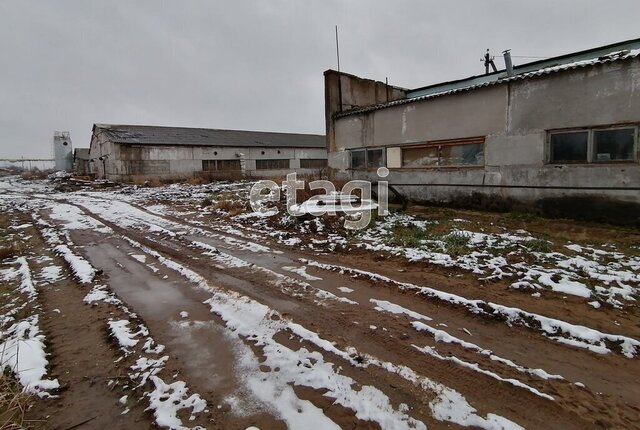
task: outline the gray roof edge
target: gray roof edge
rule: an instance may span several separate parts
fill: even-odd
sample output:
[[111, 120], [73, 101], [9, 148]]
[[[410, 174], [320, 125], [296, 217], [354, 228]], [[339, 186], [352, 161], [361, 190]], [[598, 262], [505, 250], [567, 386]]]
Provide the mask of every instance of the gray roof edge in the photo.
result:
[[510, 77], [505, 77], [500, 79], [482, 83], [431, 94], [409, 98], [367, 106], [336, 113], [332, 117], [336, 119], [358, 114], [374, 111], [400, 105], [423, 101], [435, 98], [502, 84], [546, 75], [588, 67], [611, 63], [619, 61], [629, 61], [640, 57], [640, 51], [630, 55], [623, 55], [611, 58], [600, 59], [600, 58], [579, 62], [575, 64], [565, 64], [523, 73]]
[[169, 129], [173, 130], [177, 129], [184, 130], [193, 130], [230, 132], [245, 133], [253, 133], [273, 135], [307, 136], [314, 137], [326, 137], [326, 135], [322, 134], [297, 133], [287, 132], [266, 131], [250, 130], [224, 129], [196, 127], [174, 126], [165, 126], [138, 124], [116, 124], [94, 123], [94, 127], [106, 130], [124, 128], [144, 128], [165, 129]]

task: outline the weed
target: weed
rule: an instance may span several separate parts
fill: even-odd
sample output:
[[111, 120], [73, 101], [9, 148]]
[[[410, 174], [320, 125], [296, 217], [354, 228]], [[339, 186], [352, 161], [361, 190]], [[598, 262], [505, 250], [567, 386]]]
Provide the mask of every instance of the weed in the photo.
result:
[[213, 202], [208, 196], [201, 201], [201, 206], [204, 207], [212, 206]]
[[548, 240], [540, 238], [534, 238], [534, 239], [524, 242], [522, 246], [526, 247], [529, 251], [534, 252], [547, 253], [551, 252], [552, 248], [552, 243]]
[[470, 240], [470, 236], [461, 232], [454, 231], [446, 235], [443, 235], [440, 240], [444, 243], [445, 248], [448, 254], [455, 257], [468, 253], [469, 251], [468, 245]]
[[391, 235], [388, 240], [388, 244], [392, 245], [404, 247], [417, 248], [421, 247], [423, 241], [429, 238], [429, 233], [425, 230], [413, 225], [397, 225], [391, 228]]
[[508, 212], [503, 216], [506, 220], [526, 222], [532, 222], [540, 218], [535, 213], [529, 212]]
[[21, 178], [27, 180], [33, 180], [46, 179], [48, 175], [51, 172], [47, 171], [43, 171], [36, 169], [32, 170], [29, 170], [25, 171], [20, 174]]
[[33, 397], [21, 391], [15, 379], [4, 372], [0, 374], [0, 423], [3, 430], [9, 430], [26, 428], [25, 415], [26, 411], [30, 408], [33, 403]]

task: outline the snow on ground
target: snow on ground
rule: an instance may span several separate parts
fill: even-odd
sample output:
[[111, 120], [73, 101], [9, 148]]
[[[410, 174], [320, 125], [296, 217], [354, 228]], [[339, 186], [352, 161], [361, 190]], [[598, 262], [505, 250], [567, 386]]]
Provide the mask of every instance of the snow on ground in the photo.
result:
[[[122, 359], [132, 355], [138, 355], [136, 361], [130, 368], [129, 378], [137, 384], [133, 390], [144, 389], [141, 398], [147, 399], [149, 403], [147, 409], [153, 413], [156, 425], [177, 430], [190, 429], [182, 423], [178, 415], [180, 411], [190, 411], [191, 418], [206, 409], [206, 402], [196, 393], [190, 393], [184, 381], [175, 381], [167, 384], [159, 375], [169, 360], [169, 356], [158, 357], [165, 349], [164, 345], [157, 344], [151, 336], [146, 326], [139, 321], [134, 313], [104, 285], [94, 285], [83, 301], [91, 305], [101, 301], [118, 307], [128, 318], [119, 320], [113, 319], [107, 322], [109, 334], [119, 346], [122, 352]], [[144, 340], [144, 344], [140, 346], [140, 340]], [[123, 413], [128, 413], [128, 408], [124, 409]]]
[[626, 336], [600, 332], [594, 329], [533, 313], [517, 308], [509, 307], [481, 300], [471, 300], [458, 295], [441, 291], [435, 289], [397, 281], [385, 276], [344, 266], [326, 264], [304, 259], [299, 259], [309, 265], [331, 271], [349, 274], [396, 286], [400, 289], [414, 291], [419, 294], [466, 308], [470, 312], [494, 317], [499, 316], [508, 324], [514, 323], [540, 331], [546, 336], [555, 341], [587, 349], [599, 353], [610, 353], [609, 344], [617, 346], [622, 354], [629, 358], [635, 357], [640, 351], [640, 341]]
[[[319, 390], [326, 390], [325, 395], [334, 399], [336, 403], [353, 410], [359, 419], [377, 422], [384, 428], [425, 428], [424, 424], [408, 416], [410, 408], [403, 404], [395, 410], [386, 395], [373, 386], [362, 386], [354, 390], [355, 381], [344, 375], [337, 373], [335, 366], [325, 360], [323, 354], [302, 347], [296, 350], [288, 348], [274, 340], [275, 335], [282, 332], [291, 332], [300, 339], [310, 342], [321, 350], [334, 354], [356, 366], [363, 365], [353, 358], [360, 354], [352, 348], [348, 351], [340, 351], [330, 342], [321, 338], [318, 334], [285, 319], [275, 311], [238, 293], [222, 291], [212, 287], [201, 275], [129, 239], [129, 243], [155, 258], [162, 264], [175, 271], [200, 288], [215, 292], [213, 297], [207, 301], [212, 311], [224, 320], [232, 338], [236, 339], [240, 355], [238, 372], [242, 377], [244, 388], [257, 400], [286, 422], [290, 428], [332, 428], [336, 427], [319, 409], [309, 402], [298, 399], [290, 384], [307, 386]], [[476, 414], [476, 410], [469, 405], [461, 394], [444, 386], [417, 375], [409, 369], [368, 357], [366, 365], [374, 364], [384, 369], [398, 374], [414, 383], [429, 387], [438, 397], [431, 403], [435, 418], [465, 424], [470, 422], [482, 428], [521, 428], [514, 423], [491, 413], [484, 418]], [[259, 346], [265, 359], [260, 362], [251, 349], [240, 341], [244, 337]], [[460, 408], [465, 412], [453, 414], [451, 410]], [[266, 373], [260, 369], [260, 364], [271, 370]]]
[[[14, 300], [4, 307], [0, 319], [0, 371], [13, 373], [16, 377], [24, 391], [42, 397], [51, 397], [50, 391], [60, 388], [57, 379], [46, 379], [48, 362], [45, 343], [46, 339], [39, 327], [39, 318], [37, 301], [37, 290], [33, 282], [32, 274], [26, 257], [18, 257], [13, 263], [17, 268], [2, 269], [2, 277], [4, 282], [19, 280], [17, 291], [22, 294], [23, 300]], [[18, 317], [26, 312], [29, 314], [25, 318]]]

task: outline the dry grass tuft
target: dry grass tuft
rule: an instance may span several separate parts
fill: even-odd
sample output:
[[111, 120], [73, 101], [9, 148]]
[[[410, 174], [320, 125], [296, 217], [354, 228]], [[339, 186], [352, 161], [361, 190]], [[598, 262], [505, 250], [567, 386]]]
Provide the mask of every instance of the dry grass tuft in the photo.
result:
[[20, 175], [22, 179], [29, 180], [33, 180], [46, 179], [50, 172], [48, 171], [44, 171], [36, 169], [32, 170], [29, 170], [23, 171]]
[[24, 246], [14, 242], [6, 246], [0, 246], [0, 260], [11, 258], [21, 255], [25, 250]]
[[0, 373], [0, 430], [7, 430], [21, 429], [29, 427], [28, 423], [25, 419], [25, 415], [34, 402], [34, 397], [22, 392], [16, 381], [10, 376], [4, 373]]
[[215, 202], [213, 202], [213, 207], [224, 212], [229, 216], [233, 216], [237, 215], [246, 211], [248, 207], [248, 202], [242, 199], [239, 199], [238, 196], [233, 193], [221, 193], [215, 197]]

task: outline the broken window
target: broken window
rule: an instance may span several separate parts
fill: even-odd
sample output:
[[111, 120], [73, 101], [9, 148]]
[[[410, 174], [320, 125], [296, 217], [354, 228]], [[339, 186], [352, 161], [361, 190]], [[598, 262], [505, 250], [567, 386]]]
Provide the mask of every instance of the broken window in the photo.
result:
[[471, 138], [464, 139], [441, 141], [437, 143], [429, 143], [423, 146], [402, 148], [402, 166], [412, 168], [425, 167], [448, 166], [484, 165], [484, 138]]
[[319, 169], [326, 168], [327, 166], [327, 159], [301, 159], [300, 162], [300, 168]]
[[363, 150], [353, 150], [355, 151], [350, 151], [351, 153], [351, 168], [354, 169], [364, 169], [366, 166], [366, 158], [365, 151]]
[[555, 162], [561, 161], [562, 162], [587, 162], [589, 131], [578, 131], [576, 132], [570, 132], [552, 133], [550, 137], [550, 161]]
[[447, 145], [440, 148], [440, 158], [439, 165], [445, 166], [456, 165], [471, 165], [484, 164], [484, 151], [483, 153], [484, 145], [479, 143], [477, 144]]
[[405, 148], [402, 149], [402, 163], [403, 167], [414, 167], [437, 166], [439, 161], [439, 151], [438, 146], [433, 146], [429, 147]]
[[261, 160], [256, 160], [256, 170], [266, 170], [289, 169], [289, 159], [265, 159]]
[[630, 160], [634, 160], [635, 128], [618, 128], [620, 129], [594, 130], [594, 161]]
[[367, 165], [368, 168], [376, 168], [384, 166], [384, 157], [382, 148], [377, 148], [375, 149], [369, 149], [366, 151]]

